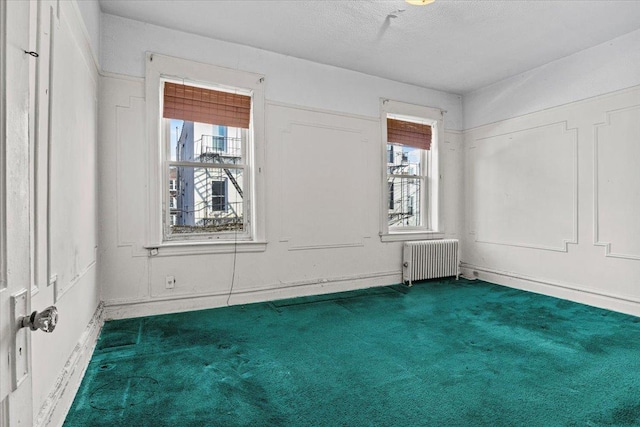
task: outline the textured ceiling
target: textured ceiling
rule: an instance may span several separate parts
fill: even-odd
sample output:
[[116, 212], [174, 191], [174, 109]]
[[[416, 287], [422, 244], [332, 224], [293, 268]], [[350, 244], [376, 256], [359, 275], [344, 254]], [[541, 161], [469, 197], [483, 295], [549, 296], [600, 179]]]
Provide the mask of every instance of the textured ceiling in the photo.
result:
[[425, 87], [463, 94], [609, 40], [640, 28], [640, 1], [634, 0], [556, 0], [548, 1], [484, 0], [468, 1], [438, 0], [429, 6], [411, 6], [403, 1], [343, 0], [305, 1], [301, 0], [169, 1], [147, 0], [99, 0], [103, 12], [217, 39], [241, 44]]

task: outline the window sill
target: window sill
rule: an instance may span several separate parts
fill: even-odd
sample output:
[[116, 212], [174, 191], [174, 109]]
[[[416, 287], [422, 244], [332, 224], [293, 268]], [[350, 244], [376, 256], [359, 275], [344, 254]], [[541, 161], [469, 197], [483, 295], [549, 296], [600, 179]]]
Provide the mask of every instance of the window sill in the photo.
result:
[[219, 254], [230, 253], [241, 253], [262, 252], [266, 251], [267, 242], [263, 241], [213, 242], [188, 242], [182, 241], [180, 242], [166, 242], [156, 246], [145, 246], [149, 253], [150, 257], [178, 256], [187, 255]]
[[394, 242], [403, 241], [426, 240], [436, 240], [444, 238], [444, 232], [432, 231], [417, 232], [413, 231], [414, 232], [396, 232], [392, 233], [380, 234], [381, 242]]

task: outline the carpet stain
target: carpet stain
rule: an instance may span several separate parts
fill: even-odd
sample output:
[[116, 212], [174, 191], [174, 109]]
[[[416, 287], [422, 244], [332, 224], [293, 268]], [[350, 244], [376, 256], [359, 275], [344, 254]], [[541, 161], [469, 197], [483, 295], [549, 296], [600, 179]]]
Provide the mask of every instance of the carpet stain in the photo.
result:
[[623, 425], [627, 426], [636, 425], [640, 425], [640, 402], [633, 402], [635, 403], [626, 404], [622, 406], [615, 409], [612, 415], [611, 420], [613, 425]]
[[423, 281], [411, 287], [393, 286], [216, 309], [106, 322], [86, 373], [64, 425], [68, 427], [93, 426], [479, 426], [625, 426], [640, 425], [640, 392], [640, 322], [634, 317], [478, 281], [448, 280]]
[[[91, 408], [102, 411], [118, 411], [126, 408], [144, 403], [150, 399], [158, 392], [158, 381], [152, 377], [133, 376], [126, 378], [113, 380], [102, 385], [90, 392], [90, 404]], [[114, 397], [121, 397], [121, 399], [114, 399]]]

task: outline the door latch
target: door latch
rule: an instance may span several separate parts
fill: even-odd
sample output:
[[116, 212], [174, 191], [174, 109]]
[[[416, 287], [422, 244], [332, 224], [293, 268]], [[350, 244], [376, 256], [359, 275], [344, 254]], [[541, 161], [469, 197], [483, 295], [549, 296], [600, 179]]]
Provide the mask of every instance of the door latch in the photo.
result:
[[49, 306], [41, 312], [34, 311], [30, 316], [24, 316], [19, 319], [19, 328], [28, 327], [33, 331], [39, 330], [49, 333], [54, 331], [58, 320], [58, 312], [56, 306]]

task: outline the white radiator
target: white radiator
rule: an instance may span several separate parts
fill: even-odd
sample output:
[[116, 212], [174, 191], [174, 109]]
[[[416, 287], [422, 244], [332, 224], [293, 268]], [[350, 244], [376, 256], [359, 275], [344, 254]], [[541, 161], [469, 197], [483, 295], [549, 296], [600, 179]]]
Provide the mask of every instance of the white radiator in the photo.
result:
[[419, 280], [455, 276], [457, 280], [459, 275], [458, 268], [459, 261], [458, 248], [458, 240], [452, 239], [446, 239], [442, 240], [435, 240], [408, 242], [404, 243], [403, 258], [403, 282], [412, 286], [412, 281]]

